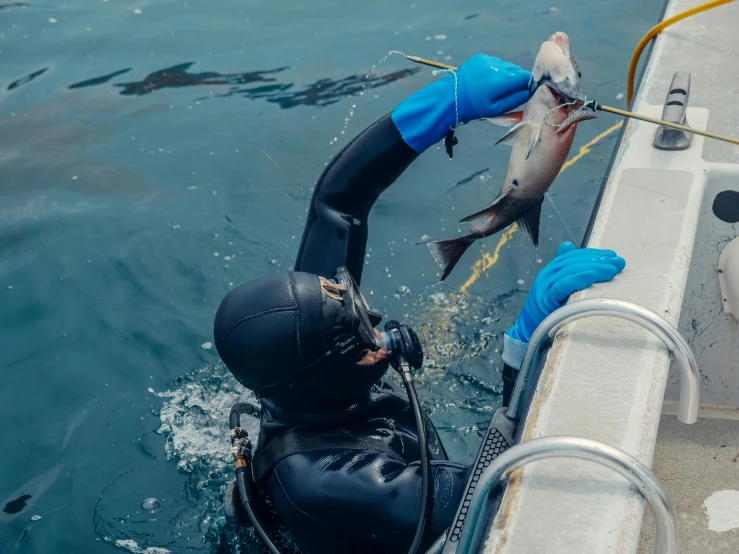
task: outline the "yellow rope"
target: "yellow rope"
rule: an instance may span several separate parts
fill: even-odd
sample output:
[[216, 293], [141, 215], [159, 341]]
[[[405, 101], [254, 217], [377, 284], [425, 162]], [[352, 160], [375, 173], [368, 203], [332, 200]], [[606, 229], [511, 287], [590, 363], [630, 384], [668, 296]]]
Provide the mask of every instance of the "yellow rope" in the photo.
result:
[[[459, 292], [464, 293], [489, 269], [498, 262], [502, 247], [510, 240], [519, 227], [515, 222], [511, 227], [506, 230], [501, 236], [492, 254], [485, 252], [480, 259], [475, 262], [472, 267], [472, 273], [465, 283], [460, 287]], [[577, 154], [563, 164], [560, 173], [566, 170], [590, 152], [592, 147], [609, 135], [621, 128], [623, 120], [598, 135], [580, 148]]]
[[484, 272], [491, 268], [498, 261], [501, 249], [512, 237], [518, 228], [518, 224], [514, 223], [511, 227], [502, 234], [492, 256], [486, 251], [481, 258], [474, 263], [472, 267], [472, 274], [464, 284], [460, 287], [459, 292], [462, 293], [466, 292], [468, 288], [474, 284]]
[[640, 56], [645, 48], [653, 38], [666, 28], [675, 23], [693, 15], [733, 1], [735, 0], [712, 0], [684, 11], [663, 21], [651, 29], [639, 42], [634, 52], [630, 63], [627, 77], [626, 96], [626, 105], [629, 106], [633, 97], [635, 76], [636, 70]]

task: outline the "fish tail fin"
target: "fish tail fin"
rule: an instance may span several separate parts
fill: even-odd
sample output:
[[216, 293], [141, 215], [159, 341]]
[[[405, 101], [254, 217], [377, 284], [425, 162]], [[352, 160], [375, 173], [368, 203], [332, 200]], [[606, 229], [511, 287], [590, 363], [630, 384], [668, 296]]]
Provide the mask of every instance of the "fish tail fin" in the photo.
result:
[[475, 240], [475, 239], [468, 235], [454, 239], [429, 242], [426, 243], [433, 257], [442, 270], [441, 282], [448, 276], [464, 253]]

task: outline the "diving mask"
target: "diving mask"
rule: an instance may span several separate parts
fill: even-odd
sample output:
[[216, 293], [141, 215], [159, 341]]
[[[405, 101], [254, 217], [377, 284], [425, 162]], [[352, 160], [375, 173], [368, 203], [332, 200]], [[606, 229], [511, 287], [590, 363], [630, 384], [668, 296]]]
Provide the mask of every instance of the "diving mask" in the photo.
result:
[[319, 277], [323, 294], [329, 298], [336, 300], [342, 303], [349, 322], [349, 329], [338, 338], [333, 350], [341, 354], [346, 354], [353, 351], [357, 352], [368, 349], [374, 351], [378, 350], [383, 346], [375, 333], [374, 328], [382, 319], [378, 313], [372, 311], [366, 299], [358, 285], [349, 272], [346, 267], [339, 267], [335, 279], [331, 280]]

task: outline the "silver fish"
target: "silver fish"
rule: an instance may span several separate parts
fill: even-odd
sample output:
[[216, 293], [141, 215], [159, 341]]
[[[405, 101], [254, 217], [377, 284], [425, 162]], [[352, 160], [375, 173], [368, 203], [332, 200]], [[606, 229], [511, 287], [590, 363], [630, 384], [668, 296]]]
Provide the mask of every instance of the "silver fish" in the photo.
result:
[[592, 111], [582, 109], [577, 105], [566, 105], [572, 94], [581, 94], [580, 78], [575, 62], [570, 53], [568, 35], [556, 32], [542, 45], [534, 65], [534, 75], [539, 75], [543, 86], [538, 86], [522, 112], [507, 113], [489, 121], [501, 125], [514, 125], [496, 144], [508, 144], [513, 146], [505, 182], [498, 196], [491, 206], [460, 221], [473, 224], [473, 229], [466, 235], [455, 239], [426, 242], [434, 258], [442, 269], [441, 281], [447, 277], [468, 247], [475, 241], [499, 232], [515, 221], [530, 235], [534, 245], [538, 245], [540, 213], [544, 195], [565, 162], [574, 138], [577, 122], [595, 117]]

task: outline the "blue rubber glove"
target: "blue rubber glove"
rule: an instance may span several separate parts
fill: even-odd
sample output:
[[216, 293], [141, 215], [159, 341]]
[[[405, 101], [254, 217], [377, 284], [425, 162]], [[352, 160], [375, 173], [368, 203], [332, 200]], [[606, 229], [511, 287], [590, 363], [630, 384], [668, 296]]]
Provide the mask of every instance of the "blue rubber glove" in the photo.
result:
[[521, 312], [514, 325], [507, 330], [504, 337], [504, 346], [503, 359], [506, 364], [518, 370], [523, 359], [527, 344], [537, 326], [550, 314], [564, 303], [572, 293], [586, 288], [597, 282], [609, 281], [624, 269], [626, 262], [613, 251], [589, 248], [577, 249], [571, 242], [564, 242], [559, 247], [555, 258], [538, 273], [528, 294]]
[[486, 117], [494, 117], [509, 111], [528, 101], [530, 73], [511, 63], [483, 54], [476, 54], [456, 70], [457, 101], [455, 103], [455, 76], [450, 74], [414, 93], [393, 110], [391, 117], [405, 142], [419, 153], [441, 140], [449, 130], [459, 124]]

